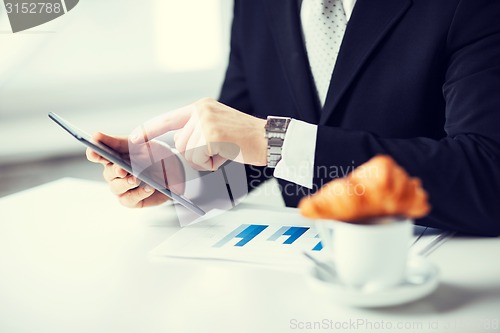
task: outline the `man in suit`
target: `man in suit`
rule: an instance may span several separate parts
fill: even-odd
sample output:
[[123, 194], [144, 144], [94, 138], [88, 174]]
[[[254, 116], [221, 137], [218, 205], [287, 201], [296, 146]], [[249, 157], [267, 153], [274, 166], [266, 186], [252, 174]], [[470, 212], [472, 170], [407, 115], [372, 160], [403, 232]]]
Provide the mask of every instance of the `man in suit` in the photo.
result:
[[[249, 185], [253, 188], [273, 174], [279, 179], [286, 205], [296, 206], [301, 197], [341, 174], [332, 170], [351, 170], [377, 154], [389, 154], [413, 176], [421, 178], [433, 208], [429, 216], [416, 222], [424, 225], [480, 235], [500, 235], [500, 225], [500, 80], [500, 2], [492, 0], [343, 0], [236, 0], [232, 34], [230, 61], [219, 101], [202, 100], [185, 109], [167, 114], [144, 126], [150, 138], [174, 129], [182, 129], [176, 136], [176, 145], [183, 151], [206, 143], [227, 142], [237, 144], [241, 150], [240, 158], [247, 166]], [[128, 184], [126, 175], [89, 152], [89, 159], [107, 164], [107, 178], [118, 195], [127, 197], [122, 202], [130, 207], [161, 203], [162, 197], [152, 191], [146, 193], [134, 183]], [[215, 146], [188, 157], [193, 164], [206, 169], [217, 168], [228, 157], [223, 148]], [[269, 133], [268, 116], [291, 117], [278, 125], [277, 133]], [[266, 136], [284, 140], [272, 148]], [[100, 137], [111, 145], [119, 143], [112, 137]], [[266, 165], [276, 168], [270, 172]]]

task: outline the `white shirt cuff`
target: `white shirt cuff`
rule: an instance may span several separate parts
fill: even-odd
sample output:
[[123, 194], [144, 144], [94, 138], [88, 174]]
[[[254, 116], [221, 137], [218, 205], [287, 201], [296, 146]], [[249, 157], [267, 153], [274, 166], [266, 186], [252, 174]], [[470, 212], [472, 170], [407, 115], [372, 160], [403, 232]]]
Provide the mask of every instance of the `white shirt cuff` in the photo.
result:
[[286, 180], [307, 188], [313, 189], [314, 163], [316, 144], [317, 126], [298, 120], [292, 119], [288, 127], [282, 149], [282, 158], [278, 163], [274, 171], [274, 177]]

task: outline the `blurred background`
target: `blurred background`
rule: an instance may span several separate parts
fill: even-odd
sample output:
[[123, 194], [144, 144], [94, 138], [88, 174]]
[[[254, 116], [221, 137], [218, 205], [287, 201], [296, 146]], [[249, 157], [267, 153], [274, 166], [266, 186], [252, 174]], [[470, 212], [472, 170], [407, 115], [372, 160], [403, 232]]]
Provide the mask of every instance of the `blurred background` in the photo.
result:
[[126, 135], [136, 126], [157, 115], [190, 103], [202, 97], [217, 98], [224, 74], [229, 52], [229, 39], [233, 0], [145, 0], [141, 1], [123, 0], [81, 0], [76, 8], [58, 19], [28, 31], [12, 34], [4, 6], [0, 4], [0, 197], [66, 176], [90, 179], [101, 179], [101, 167], [86, 162], [83, 146], [73, 139], [47, 117], [49, 111], [56, 112], [88, 132], [100, 131]]

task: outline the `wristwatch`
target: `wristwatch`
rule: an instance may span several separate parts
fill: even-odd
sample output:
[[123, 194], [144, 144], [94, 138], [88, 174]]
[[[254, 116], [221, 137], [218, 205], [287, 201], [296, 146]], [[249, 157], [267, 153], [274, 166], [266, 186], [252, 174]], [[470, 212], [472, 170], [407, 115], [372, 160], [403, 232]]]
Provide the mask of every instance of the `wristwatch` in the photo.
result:
[[292, 118], [287, 117], [283, 117], [267, 116], [267, 123], [265, 127], [266, 133], [266, 138], [268, 139], [267, 150], [267, 166], [274, 169], [282, 157], [282, 149], [287, 129]]

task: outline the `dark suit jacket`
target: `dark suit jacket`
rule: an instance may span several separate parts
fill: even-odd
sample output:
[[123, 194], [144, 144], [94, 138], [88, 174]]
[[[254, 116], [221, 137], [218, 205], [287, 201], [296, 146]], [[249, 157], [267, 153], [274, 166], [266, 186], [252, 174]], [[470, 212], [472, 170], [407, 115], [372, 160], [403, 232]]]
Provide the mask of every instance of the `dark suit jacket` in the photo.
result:
[[[482, 235], [500, 235], [500, 0], [358, 0], [349, 22], [334, 71], [326, 103], [321, 111], [315, 90], [301, 33], [299, 6], [296, 0], [236, 0], [232, 34], [230, 61], [219, 101], [260, 118], [269, 115], [288, 116], [318, 125], [315, 165], [332, 170], [360, 165], [377, 154], [389, 154], [412, 175], [421, 178], [433, 208], [430, 216], [416, 222], [429, 226]], [[286, 205], [295, 206], [307, 191], [291, 183], [280, 181]], [[318, 187], [336, 176], [322, 172], [315, 175], [314, 184]], [[249, 168], [249, 179], [256, 185], [260, 179], [257, 168]]]

